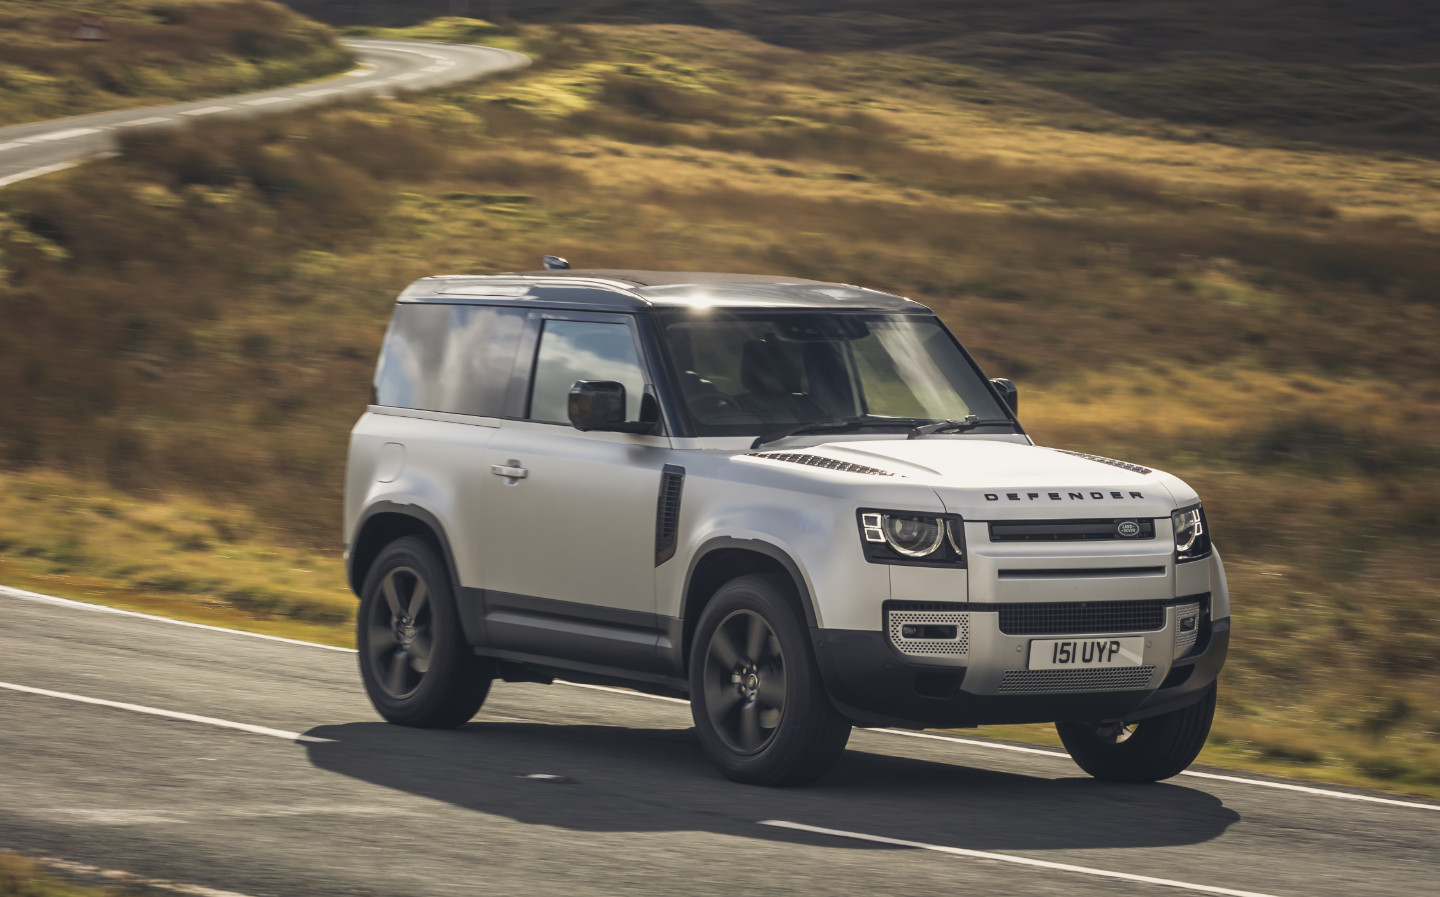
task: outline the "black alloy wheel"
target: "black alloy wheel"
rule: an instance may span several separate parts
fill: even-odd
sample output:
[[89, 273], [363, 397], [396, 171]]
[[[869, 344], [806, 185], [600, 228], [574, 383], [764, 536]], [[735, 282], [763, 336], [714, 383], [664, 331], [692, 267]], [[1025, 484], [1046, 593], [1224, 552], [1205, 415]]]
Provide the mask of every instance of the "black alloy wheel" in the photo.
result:
[[719, 588], [700, 615], [691, 645], [689, 671], [692, 716], [703, 749], [723, 774], [736, 781], [765, 785], [800, 785], [824, 775], [842, 756], [852, 723], [835, 709], [826, 691], [810, 645], [808, 628], [789, 583], [780, 577], [752, 573], [732, 580]]
[[449, 574], [431, 544], [417, 537], [404, 537], [388, 545], [372, 565], [363, 588], [357, 622], [357, 645], [362, 676], [371, 703], [388, 722], [417, 727], [451, 727], [463, 724], [475, 715], [488, 693], [493, 671], [490, 663], [475, 656], [459, 625]]
[[703, 673], [707, 712], [715, 731], [730, 750], [743, 755], [755, 755], [772, 742], [784, 716], [786, 697], [785, 659], [780, 644], [769, 624], [757, 613], [747, 610], [736, 610], [720, 623], [711, 637]]
[[372, 602], [369, 624], [369, 649], [371, 666], [377, 671], [377, 682], [389, 698], [401, 700], [414, 694], [430, 668], [434, 642], [432, 606], [428, 599], [428, 586], [418, 572], [407, 566], [397, 566], [388, 570], [381, 580], [380, 589], [384, 602]]

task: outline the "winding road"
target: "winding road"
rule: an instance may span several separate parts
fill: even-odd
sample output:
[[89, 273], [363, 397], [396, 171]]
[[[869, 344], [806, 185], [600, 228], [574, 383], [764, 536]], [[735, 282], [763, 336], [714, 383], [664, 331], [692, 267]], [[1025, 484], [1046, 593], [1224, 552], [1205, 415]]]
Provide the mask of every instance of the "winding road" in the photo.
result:
[[684, 702], [589, 686], [497, 683], [480, 715], [459, 730], [412, 730], [381, 723], [364, 696], [351, 651], [188, 624], [0, 588], [0, 845], [74, 872], [126, 871], [175, 892], [219, 897], [275, 895], [879, 894], [1090, 895], [1218, 894], [1245, 897], [1434, 893], [1440, 874], [1440, 803], [1199, 769], [1159, 785], [1131, 786], [1093, 782], [1057, 751], [926, 733], [858, 730], [837, 770], [816, 786], [785, 791], [741, 786], [719, 777], [700, 752]]
[[170, 105], [111, 111], [0, 128], [0, 187], [62, 169], [112, 150], [117, 133], [132, 127], [172, 126], [214, 115], [241, 116], [288, 110], [347, 97], [436, 88], [526, 66], [530, 60], [522, 54], [499, 48], [413, 41], [357, 39], [344, 42], [356, 55], [361, 65], [349, 72], [331, 79], [252, 93]]

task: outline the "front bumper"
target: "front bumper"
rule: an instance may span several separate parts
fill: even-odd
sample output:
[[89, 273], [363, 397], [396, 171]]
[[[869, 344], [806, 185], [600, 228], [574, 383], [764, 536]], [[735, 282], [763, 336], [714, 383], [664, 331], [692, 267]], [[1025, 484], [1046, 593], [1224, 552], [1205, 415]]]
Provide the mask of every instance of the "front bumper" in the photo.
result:
[[837, 709], [861, 725], [912, 728], [946, 728], [998, 724], [1051, 722], [1063, 720], [1137, 720], [1178, 709], [1201, 699], [1222, 668], [1228, 650], [1230, 622], [1227, 618], [1208, 621], [1207, 637], [1196, 652], [1179, 660], [1159, 660], [1151, 687], [1135, 690], [1071, 693], [996, 693], [995, 684], [1004, 673], [993, 661], [974, 669], [949, 663], [923, 663], [894, 649], [882, 631], [812, 629], [812, 640], [824, 682]]

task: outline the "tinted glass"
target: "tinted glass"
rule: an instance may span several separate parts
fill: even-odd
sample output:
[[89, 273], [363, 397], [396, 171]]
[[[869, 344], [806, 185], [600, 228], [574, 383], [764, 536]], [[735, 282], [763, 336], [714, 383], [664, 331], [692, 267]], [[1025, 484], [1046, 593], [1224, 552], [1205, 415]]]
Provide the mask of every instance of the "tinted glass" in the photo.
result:
[[644, 395], [645, 379], [630, 328], [626, 324], [554, 320], [546, 320], [542, 331], [533, 381], [529, 418], [540, 421], [568, 423], [568, 393], [576, 380], [604, 380], [621, 382], [626, 388], [627, 420], [638, 420], [640, 402]]
[[515, 354], [524, 324], [524, 310], [476, 306], [407, 304], [397, 306], [384, 344], [375, 381], [376, 405], [484, 416], [500, 416]]
[[1008, 419], [983, 379], [936, 317], [910, 314], [826, 314], [783, 312], [711, 312], [677, 313], [663, 320], [664, 345], [678, 374], [680, 391], [697, 435], [757, 435], [793, 425], [858, 418], [960, 419], [974, 413], [985, 419]]

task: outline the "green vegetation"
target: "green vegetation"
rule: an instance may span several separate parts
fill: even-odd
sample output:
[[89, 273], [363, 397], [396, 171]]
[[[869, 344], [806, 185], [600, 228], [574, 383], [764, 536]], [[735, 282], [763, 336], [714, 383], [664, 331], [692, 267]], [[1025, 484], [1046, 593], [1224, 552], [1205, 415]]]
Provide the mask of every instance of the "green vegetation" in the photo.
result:
[[415, 276], [532, 268], [548, 252], [585, 266], [766, 271], [854, 282], [911, 295], [935, 306], [991, 373], [1020, 381], [1022, 419], [1039, 442], [1166, 467], [1201, 491], [1229, 569], [1237, 626], [1209, 761], [1440, 796], [1439, 578], [1440, 384], [1440, 165], [1424, 157], [1177, 137], [1020, 78], [929, 58], [784, 50], [732, 32], [663, 26], [522, 28], [516, 34], [544, 63], [507, 80], [254, 122], [206, 122], [189, 131], [130, 134], [119, 157], [0, 193], [0, 456], [16, 489], [0, 561], [32, 587], [280, 628], [304, 624], [344, 641], [347, 603], [337, 556], [340, 481], [348, 429], [365, 404], [374, 360], [395, 291]]
[[[0, 125], [119, 108], [248, 91], [315, 78], [345, 69], [352, 58], [327, 29], [270, 0], [114, 0], [101, 6], [79, 0], [0, 0], [0, 30], [6, 37], [0, 44]], [[102, 11], [108, 42], [82, 42], [71, 38], [85, 13]]]
[[158, 894], [162, 892], [134, 886], [133, 881], [122, 888], [89, 886], [75, 883], [47, 873], [41, 864], [32, 860], [7, 853], [0, 853], [0, 897], [123, 897], [129, 895]]

